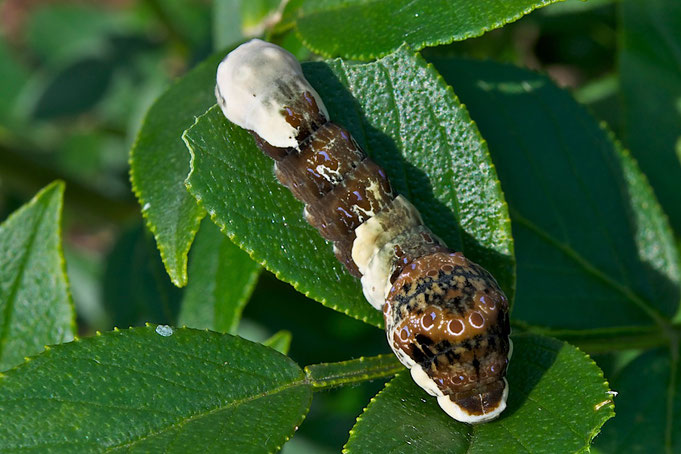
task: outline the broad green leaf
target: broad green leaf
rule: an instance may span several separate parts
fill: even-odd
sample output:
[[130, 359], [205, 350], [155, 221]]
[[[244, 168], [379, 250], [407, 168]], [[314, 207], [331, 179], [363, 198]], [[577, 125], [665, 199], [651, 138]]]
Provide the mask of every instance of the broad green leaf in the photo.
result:
[[303, 1], [302, 9], [294, 12], [296, 28], [304, 43], [315, 52], [327, 56], [340, 56], [352, 59], [367, 60], [386, 55], [398, 48], [404, 43], [417, 50], [427, 46], [435, 46], [474, 37], [514, 21], [536, 9], [560, 0], [509, 0], [502, 2], [491, 0], [480, 0], [473, 2], [465, 0], [418, 0], [407, 2], [396, 0], [313, 0]]
[[112, 332], [54, 347], [4, 375], [0, 381], [0, 450], [7, 453], [28, 451], [64, 453], [75, 452], [226, 452], [255, 453], [274, 452], [291, 436], [306, 414], [310, 403], [311, 389], [305, 384], [303, 371], [288, 358], [266, 347], [229, 335], [159, 325]]
[[130, 155], [130, 178], [148, 227], [154, 234], [164, 265], [174, 284], [181, 287], [187, 284], [187, 255], [202, 218], [206, 215], [185, 188], [184, 181], [189, 171], [189, 156], [181, 139], [182, 131], [192, 124], [194, 117], [202, 113], [215, 102], [213, 91], [216, 67], [225, 54], [220, 53], [214, 55], [195, 68], [166, 91], [149, 109]]
[[571, 345], [551, 338], [531, 335], [514, 336], [514, 354], [509, 366], [508, 379], [510, 388], [507, 408], [499, 419], [484, 424], [472, 425], [457, 422], [445, 414], [434, 399], [414, 383], [408, 373], [404, 372], [387, 384], [385, 389], [373, 399], [354, 427], [344, 451], [348, 453], [384, 452], [445, 453], [550, 453], [587, 452], [591, 441], [605, 422], [614, 415], [612, 397], [601, 371], [590, 358]]
[[615, 142], [615, 149], [619, 157], [623, 175], [626, 183], [626, 193], [630, 199], [631, 221], [635, 227], [635, 241], [639, 258], [643, 263], [641, 272], [647, 271], [647, 277], [653, 290], [650, 294], [652, 299], [658, 298], [674, 307], [675, 302], [677, 309], [674, 318], [675, 323], [681, 320], [681, 308], [679, 304], [681, 297], [681, 251], [676, 245], [674, 236], [667, 217], [657, 200], [648, 180], [627, 150], [623, 150], [618, 142]]
[[517, 248], [518, 281], [514, 316], [531, 324], [567, 329], [581, 329], [651, 324], [653, 320], [662, 324], [677, 313], [680, 292], [679, 257], [669, 226], [651, 190], [636, 164], [568, 93], [557, 88], [548, 78], [525, 70], [493, 63], [456, 60], [436, 60], [435, 64], [469, 109], [487, 140], [509, 204]]
[[364, 299], [358, 281], [349, 274], [335, 258], [330, 246], [302, 218], [302, 206], [287, 190], [276, 183], [272, 174], [272, 162], [256, 148], [252, 138], [247, 132], [233, 125], [226, 120], [218, 107], [213, 107], [185, 136], [192, 155], [192, 172], [188, 180], [188, 188], [208, 211], [213, 219], [233, 241], [249, 253], [253, 259], [309, 297], [333, 308], [376, 325], [381, 323], [381, 314], [373, 309]]
[[[463, 107], [439, 77], [419, 56], [403, 49], [374, 63], [351, 66], [339, 60], [326, 63], [313, 63], [303, 66], [308, 78], [323, 98], [333, 120], [348, 128], [367, 153], [386, 170], [395, 188], [419, 208], [426, 224], [452, 248], [460, 250], [494, 274], [509, 295], [513, 294], [514, 270], [512, 242], [505, 202], [484, 142]], [[302, 218], [302, 206], [272, 175], [272, 161], [258, 150], [249, 134], [228, 122], [215, 106], [205, 114], [184, 136], [192, 155], [192, 171], [187, 181], [189, 190], [211, 214], [214, 221], [257, 261], [308, 296], [344, 313], [378, 326], [382, 324], [382, 316], [364, 301], [359, 283], [336, 260], [329, 245]]]
[[0, 371], [8, 369], [24, 361], [24, 357], [41, 352], [46, 344], [57, 344], [72, 339], [75, 328], [75, 316], [68, 285], [61, 244], [60, 229], [64, 184], [56, 181], [43, 189], [28, 203], [12, 214], [0, 226]]
[[276, 333], [269, 338], [263, 341], [262, 344], [279, 352], [285, 355], [288, 353], [292, 339], [292, 335], [290, 331], [285, 330], [281, 330]]
[[681, 162], [677, 158], [675, 150], [681, 140], [681, 3], [676, 0], [655, 0], [643, 2], [636, 0], [626, 0], [619, 3], [621, 34], [619, 54], [620, 94], [622, 102], [623, 140], [640, 164], [642, 169], [649, 179], [677, 234], [681, 236], [681, 200], [678, 195], [681, 188]]
[[660, 348], [640, 355], [612, 378], [612, 387], [619, 393], [615, 399], [617, 406], [617, 416], [612, 423], [608, 424], [594, 443], [600, 452], [611, 454], [624, 452], [637, 453], [675, 453], [681, 451], [681, 397], [680, 372], [678, 358], [666, 348]]
[[141, 224], [122, 232], [107, 257], [103, 281], [104, 305], [114, 326], [119, 327], [139, 326], [146, 322], [175, 324], [178, 316], [182, 292], [171, 283], [156, 252], [151, 236]]
[[235, 334], [244, 308], [255, 286], [261, 267], [234, 244], [209, 220], [204, 220], [192, 250], [189, 268], [189, 281], [184, 294], [178, 324], [196, 328], [205, 328], [221, 332]]

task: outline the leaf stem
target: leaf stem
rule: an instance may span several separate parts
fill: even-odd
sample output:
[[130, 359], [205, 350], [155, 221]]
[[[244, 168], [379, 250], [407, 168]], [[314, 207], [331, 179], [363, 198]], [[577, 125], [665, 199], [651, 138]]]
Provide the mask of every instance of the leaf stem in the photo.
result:
[[372, 357], [363, 357], [356, 359], [341, 362], [316, 364], [305, 367], [306, 381], [316, 389], [324, 389], [367, 381], [392, 376], [404, 369], [404, 367], [393, 354], [384, 354]]
[[643, 326], [604, 328], [581, 330], [555, 329], [530, 325], [521, 321], [513, 321], [512, 326], [517, 331], [550, 336], [566, 341], [591, 354], [636, 349], [648, 349], [669, 344], [669, 333], [665, 329], [658, 326]]

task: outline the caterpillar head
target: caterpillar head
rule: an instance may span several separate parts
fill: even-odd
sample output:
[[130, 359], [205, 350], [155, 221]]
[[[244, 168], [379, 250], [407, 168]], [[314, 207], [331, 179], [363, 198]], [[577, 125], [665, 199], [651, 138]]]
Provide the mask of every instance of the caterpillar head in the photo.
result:
[[231, 51], [218, 66], [215, 93], [218, 104], [227, 118], [233, 123], [254, 133], [259, 138], [271, 146], [279, 148], [297, 148], [303, 134], [312, 128], [312, 123], [324, 123], [328, 118], [328, 113], [320, 97], [304, 77], [300, 64], [292, 54], [278, 46], [258, 39], [254, 39]]
[[383, 308], [389, 344], [402, 363], [409, 367], [414, 381], [430, 394], [436, 396], [439, 404], [445, 412], [459, 421], [471, 423], [485, 422], [495, 418], [505, 409], [508, 387], [505, 376], [511, 349], [509, 336], [508, 301], [496, 282], [486, 270], [465, 258], [461, 253], [437, 252], [418, 258], [405, 267], [394, 281]]

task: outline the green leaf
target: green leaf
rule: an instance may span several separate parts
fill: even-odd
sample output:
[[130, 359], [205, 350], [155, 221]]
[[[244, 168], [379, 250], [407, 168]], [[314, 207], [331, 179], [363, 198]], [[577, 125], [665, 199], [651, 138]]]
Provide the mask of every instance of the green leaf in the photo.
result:
[[605, 427], [602, 434], [596, 439], [595, 446], [603, 453], [639, 452], [664, 453], [672, 454], [681, 450], [681, 387], [679, 383], [679, 371], [678, 353], [671, 353], [667, 348], [660, 348], [643, 354], [631, 362], [612, 379], [612, 387], [619, 393], [617, 399], [617, 418]]
[[215, 102], [213, 91], [216, 67], [225, 54], [217, 53], [199, 65], [167, 90], [149, 109], [131, 152], [130, 161], [130, 178], [148, 227], [153, 232], [166, 269], [174, 284], [181, 287], [187, 284], [187, 255], [205, 213], [186, 190], [184, 181], [189, 171], [189, 156], [181, 140], [182, 132], [193, 123], [194, 117], [202, 113]]
[[648, 177], [677, 234], [681, 236], [681, 206], [678, 196], [681, 185], [681, 162], [677, 158], [675, 150], [681, 140], [681, 3], [675, 0], [657, 0], [642, 2], [635, 0], [626, 0], [619, 3], [621, 34], [619, 54], [620, 96], [622, 101], [623, 139], [641, 165], [642, 169]]
[[[187, 144], [192, 152], [192, 172], [188, 180], [188, 188], [209, 212], [216, 223], [255, 260], [306, 295], [333, 308], [376, 325], [380, 325], [381, 317], [364, 299], [359, 284], [336, 260], [329, 245], [302, 218], [302, 206], [286, 189], [276, 183], [272, 174], [272, 162], [256, 148], [252, 138], [247, 132], [233, 125], [226, 120], [218, 107], [213, 107], [186, 135]], [[258, 224], [258, 231], [252, 228]]]
[[285, 355], [288, 353], [292, 339], [292, 335], [290, 331], [284, 330], [280, 330], [269, 338], [262, 342], [262, 344], [279, 352]]
[[[509, 295], [513, 294], [514, 269], [513, 246], [505, 202], [484, 142], [463, 107], [435, 72], [417, 55], [404, 49], [371, 64], [349, 65], [339, 60], [326, 63], [311, 63], [304, 66], [307, 77], [323, 98], [333, 120], [348, 128], [367, 153], [386, 170], [394, 187], [419, 208], [426, 224], [452, 248], [460, 250], [493, 273]], [[311, 298], [361, 320], [381, 327], [383, 317], [365, 302], [359, 283], [336, 260], [329, 245], [302, 218], [302, 206], [272, 175], [272, 161], [260, 152], [247, 132], [229, 123], [216, 106], [202, 116], [184, 136], [192, 155], [192, 172], [188, 179], [188, 188], [209, 212], [216, 223], [256, 260]]]
[[311, 400], [311, 388], [305, 384], [303, 371], [288, 358], [270, 349], [234, 336], [188, 329], [176, 329], [162, 325], [111, 332], [55, 347], [6, 373], [0, 381], [0, 451], [5, 452], [152, 452], [230, 452], [251, 453], [274, 452], [291, 436], [306, 414]]
[[476, 453], [502, 452], [507, 453], [544, 453], [585, 452], [602, 425], [614, 415], [612, 398], [601, 371], [591, 359], [574, 347], [555, 339], [531, 335], [514, 336], [514, 355], [509, 367], [508, 378], [510, 388], [507, 408], [498, 420], [479, 425], [469, 425], [455, 421], [441, 410], [434, 399], [414, 383], [408, 373], [401, 373], [394, 379], [373, 399], [352, 430], [344, 452], [349, 453], [381, 452]]
[[256, 284], [260, 271], [260, 266], [234, 244], [209, 220], [204, 220], [197, 236], [189, 267], [189, 282], [185, 291], [178, 323], [194, 328], [203, 328], [235, 334], [244, 308]]
[[669, 226], [651, 190], [636, 164], [568, 93], [559, 89], [546, 77], [524, 70], [494, 63], [456, 60], [437, 60], [433, 62], [466, 104], [488, 142], [509, 204], [517, 248], [518, 281], [514, 316], [532, 324], [568, 329], [579, 329], [637, 325], [662, 324], [677, 313], [680, 291], [679, 255]]
[[43, 189], [28, 203], [12, 214], [0, 226], [0, 372], [23, 362], [25, 356], [41, 352], [46, 344], [57, 344], [72, 339], [75, 328], [75, 316], [68, 285], [60, 238], [60, 226], [64, 184], [56, 181]]
[[635, 228], [635, 241], [639, 258], [642, 262], [651, 286], [655, 290], [651, 294], [651, 298], [659, 298], [673, 307], [676, 302], [677, 311], [672, 320], [676, 322], [681, 321], [681, 308], [679, 304], [681, 294], [681, 253], [675, 242], [674, 236], [667, 217], [657, 200], [648, 180], [627, 150], [623, 150], [618, 142], [614, 142], [626, 184], [627, 195], [630, 199], [631, 218]]
[[104, 304], [114, 326], [121, 327], [139, 326], [146, 322], [161, 323], [175, 323], [179, 311], [182, 292], [171, 283], [155, 250], [151, 236], [140, 223], [132, 228], [122, 232], [107, 257], [103, 281]]
[[491, 0], [480, 0], [473, 2], [465, 0], [418, 0], [407, 2], [396, 0], [322, 0], [304, 2], [295, 19], [296, 28], [304, 43], [315, 52], [327, 56], [340, 56], [351, 59], [367, 60], [386, 55], [398, 48], [404, 43], [415, 49], [449, 43], [477, 36], [516, 20], [536, 9], [560, 0], [510, 0], [502, 2]]

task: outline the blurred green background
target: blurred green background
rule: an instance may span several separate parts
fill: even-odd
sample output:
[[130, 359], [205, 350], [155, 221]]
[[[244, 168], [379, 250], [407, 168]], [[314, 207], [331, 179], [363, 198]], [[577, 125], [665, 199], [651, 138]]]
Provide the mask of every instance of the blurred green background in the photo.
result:
[[[124, 0], [74, 1], [5, 0], [0, 7], [0, 220], [31, 198], [36, 191], [58, 177], [66, 182], [64, 244], [71, 287], [77, 310], [80, 335], [148, 322], [173, 324], [183, 292], [173, 286], [163, 268], [153, 239], [145, 227], [128, 179], [128, 153], [148, 107], [169, 84], [207, 56], [249, 36], [267, 32], [268, 17], [280, 2], [269, 0]], [[619, 112], [616, 71], [616, 5], [610, 0], [556, 4], [539, 10], [514, 23], [475, 39], [422, 51], [426, 56], [455, 55], [509, 62], [548, 73], [558, 84], [567, 88], [617, 133]], [[263, 340], [284, 328], [292, 333], [290, 356], [301, 365], [389, 352], [381, 331], [310, 301], [265, 271], [246, 310], [239, 334], [253, 340]], [[285, 447], [285, 452], [338, 452], [357, 416], [384, 383], [373, 382], [316, 395], [310, 413], [296, 438]], [[269, 39], [288, 48], [300, 58], [316, 58], [304, 49], [291, 31], [268, 35]], [[600, 358], [606, 374], [620, 363]]]

